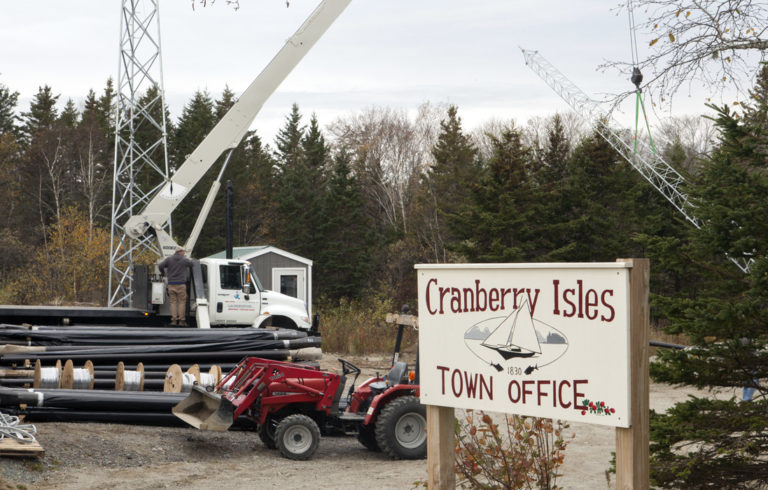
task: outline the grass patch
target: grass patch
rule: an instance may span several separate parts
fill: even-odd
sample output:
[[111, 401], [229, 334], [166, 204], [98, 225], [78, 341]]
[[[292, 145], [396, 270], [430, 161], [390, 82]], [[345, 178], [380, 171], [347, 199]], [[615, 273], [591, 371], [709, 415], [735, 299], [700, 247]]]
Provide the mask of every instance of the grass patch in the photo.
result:
[[[376, 295], [372, 295], [366, 298], [358, 300], [351, 300], [343, 299], [336, 303], [326, 303], [321, 305], [319, 309], [322, 313], [321, 318], [320, 330], [322, 338], [323, 351], [354, 355], [393, 352], [397, 333], [397, 326], [393, 324], [387, 324], [385, 320], [388, 313], [393, 313], [400, 310], [400, 306], [395, 306], [393, 300]], [[418, 337], [416, 329], [407, 327], [404, 332], [402, 347], [409, 346], [416, 343]]]

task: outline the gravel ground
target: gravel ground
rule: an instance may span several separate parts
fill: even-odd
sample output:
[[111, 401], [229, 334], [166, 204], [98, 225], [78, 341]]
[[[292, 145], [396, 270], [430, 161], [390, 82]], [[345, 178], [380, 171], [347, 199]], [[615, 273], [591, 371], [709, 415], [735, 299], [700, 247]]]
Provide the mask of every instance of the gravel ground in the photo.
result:
[[[133, 489], [207, 489], [221, 487], [233, 489], [272, 488], [404, 489], [415, 488], [417, 482], [426, 479], [426, 461], [392, 461], [383, 455], [365, 450], [354, 437], [324, 437], [311, 461], [299, 462], [285, 459], [276, 451], [265, 448], [255, 433], [249, 431], [205, 432], [189, 427], [155, 427], [89, 423], [50, 423], [37, 423], [39, 441], [46, 451], [44, 458], [22, 458], [0, 457], [0, 489], [101, 489], [116, 486]], [[570, 426], [576, 437], [568, 447], [559, 485], [565, 488], [583, 489], [612, 488], [615, 484], [605, 473], [615, 446], [615, 431], [608, 427], [575, 423]], [[651, 384], [651, 408], [662, 411], [691, 394], [703, 394], [694, 390]], [[386, 370], [390, 357], [349, 359], [363, 369], [364, 377]], [[321, 364], [325, 370], [338, 366], [336, 356], [326, 355]], [[723, 393], [727, 398], [734, 393]]]
[[[325, 437], [312, 460], [304, 462], [286, 460], [276, 451], [264, 447], [255, 432], [244, 430], [232, 430], [225, 432], [204, 432], [191, 427], [156, 427], [114, 424], [45, 422], [35, 424], [38, 430], [37, 439], [45, 450], [45, 458], [0, 457], [0, 488], [50, 488], [104, 488], [119, 483], [122, 488], [212, 488], [225, 482], [228, 489], [245, 488], [357, 488], [374, 481], [374, 488], [412, 488], [415, 481], [426, 478], [426, 464], [423, 460], [393, 462], [380, 453], [369, 452], [352, 437]], [[349, 359], [364, 370], [358, 384], [366, 377], [385, 370], [390, 361], [387, 356]], [[325, 370], [338, 367], [337, 357], [329, 353], [321, 363]], [[317, 481], [330, 471], [329, 480]]]

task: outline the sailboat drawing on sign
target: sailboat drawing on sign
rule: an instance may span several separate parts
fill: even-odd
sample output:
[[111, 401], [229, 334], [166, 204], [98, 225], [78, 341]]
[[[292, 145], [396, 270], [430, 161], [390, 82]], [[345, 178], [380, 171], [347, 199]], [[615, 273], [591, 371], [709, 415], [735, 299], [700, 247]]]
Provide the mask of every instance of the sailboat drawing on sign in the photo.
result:
[[541, 354], [541, 348], [527, 301], [524, 301], [518, 309], [503, 320], [501, 324], [481, 343], [482, 346], [496, 351], [506, 360], [513, 358], [530, 358]]

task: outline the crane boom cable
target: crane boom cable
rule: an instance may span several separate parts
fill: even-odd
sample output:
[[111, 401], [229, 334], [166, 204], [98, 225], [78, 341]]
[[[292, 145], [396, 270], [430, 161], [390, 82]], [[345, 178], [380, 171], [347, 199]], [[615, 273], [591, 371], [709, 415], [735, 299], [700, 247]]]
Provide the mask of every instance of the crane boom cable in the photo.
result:
[[637, 67], [639, 58], [638, 54], [636, 34], [636, 27], [634, 15], [634, 11], [633, 4], [632, 0], [628, 0], [627, 6], [628, 12], [629, 27], [630, 37], [630, 42], [632, 62], [632, 67]]

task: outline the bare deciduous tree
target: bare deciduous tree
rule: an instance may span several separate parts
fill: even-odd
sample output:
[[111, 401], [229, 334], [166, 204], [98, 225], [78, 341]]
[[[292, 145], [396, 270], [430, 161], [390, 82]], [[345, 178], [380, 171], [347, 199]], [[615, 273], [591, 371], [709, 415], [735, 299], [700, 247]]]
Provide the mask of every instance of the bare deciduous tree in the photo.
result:
[[331, 125], [329, 129], [337, 144], [351, 149], [355, 155], [356, 169], [365, 185], [369, 202], [374, 202], [379, 215], [394, 228], [406, 232], [408, 228], [408, 208], [413, 196], [414, 186], [421, 174], [432, 162], [431, 150], [439, 127], [439, 114], [436, 107], [425, 103], [420, 107], [414, 120], [410, 119], [406, 111], [388, 108], [374, 107], [352, 116], [340, 118]]
[[[735, 89], [740, 97], [745, 97], [768, 47], [768, 6], [765, 2], [750, 0], [632, 0], [619, 5], [620, 9], [634, 8], [635, 18], [645, 17], [637, 28], [638, 46], [650, 46], [651, 54], [637, 61], [645, 76], [643, 88], [652, 93], [659, 102], [668, 102], [679, 90], [700, 84], [710, 90], [713, 95], [722, 95], [725, 89]], [[612, 61], [602, 66], [616, 68], [625, 73], [630, 73], [632, 69], [631, 62]]]

